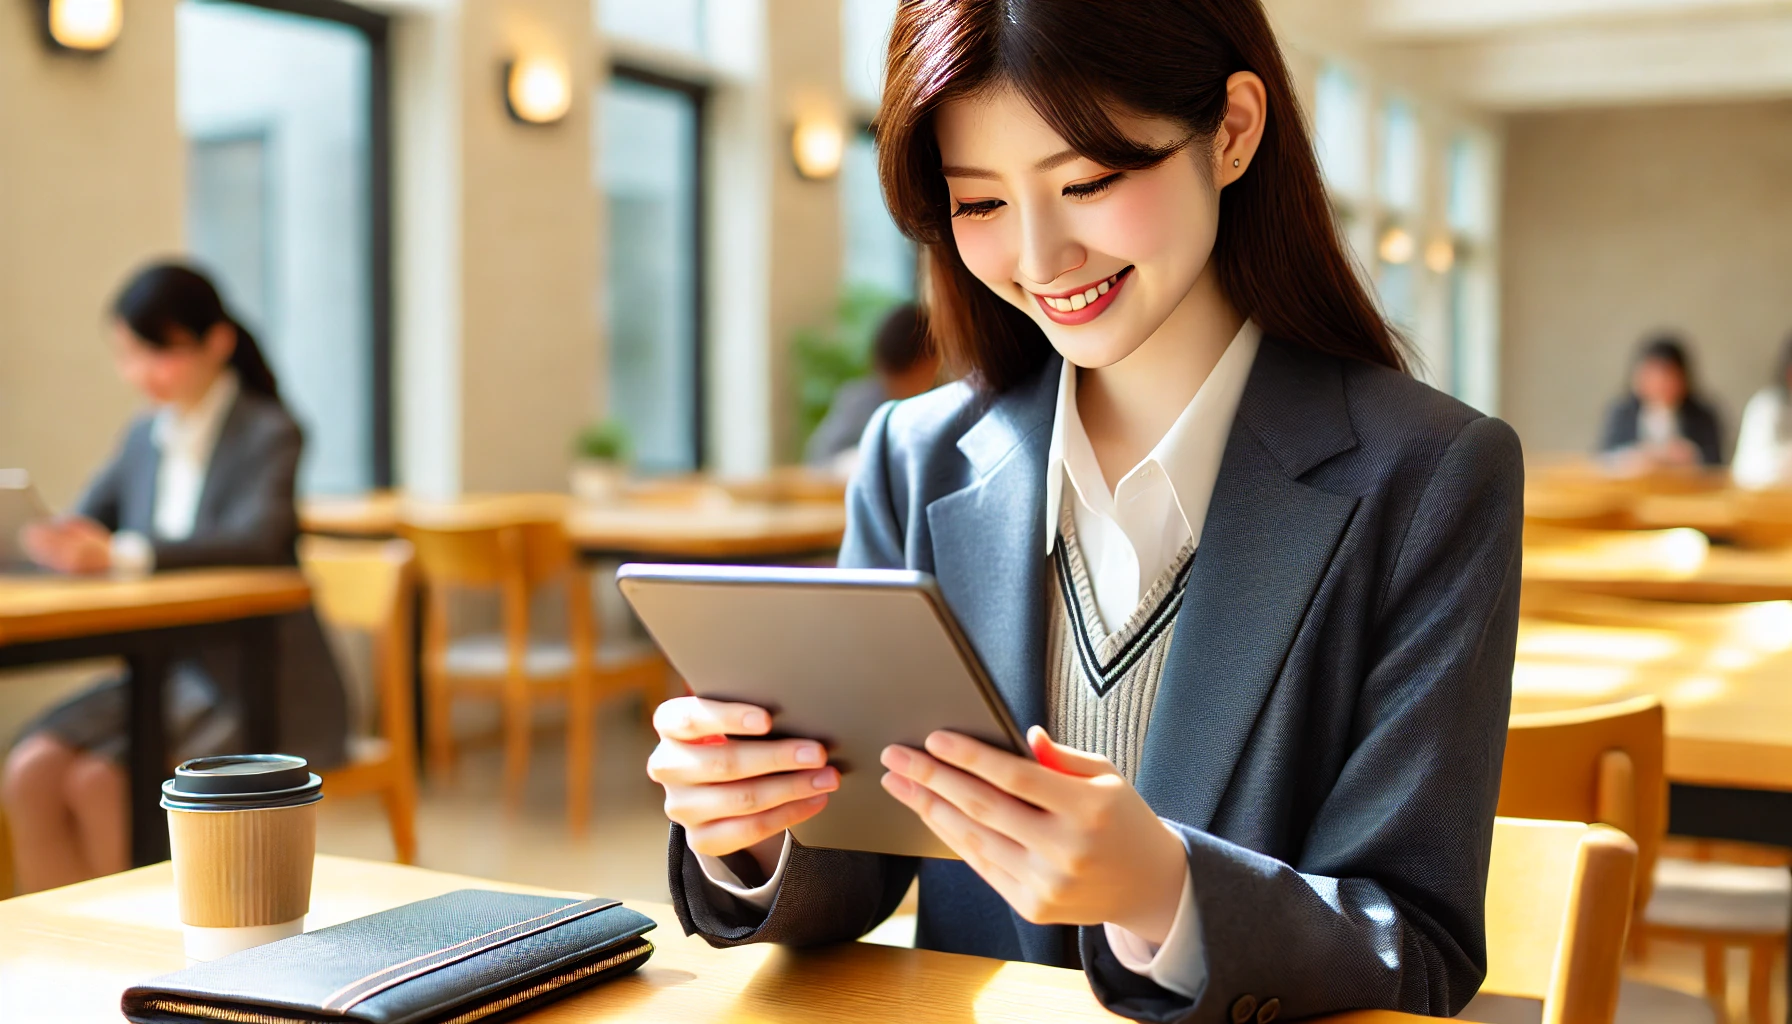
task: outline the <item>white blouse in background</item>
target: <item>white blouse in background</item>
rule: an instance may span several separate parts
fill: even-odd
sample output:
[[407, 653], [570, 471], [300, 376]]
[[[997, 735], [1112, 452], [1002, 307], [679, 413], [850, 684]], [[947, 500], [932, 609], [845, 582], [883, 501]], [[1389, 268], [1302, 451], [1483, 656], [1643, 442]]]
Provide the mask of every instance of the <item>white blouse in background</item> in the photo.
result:
[[1778, 486], [1792, 486], [1792, 404], [1782, 388], [1770, 387], [1757, 392], [1747, 403], [1741, 421], [1732, 468], [1732, 477], [1738, 486], [1750, 489], [1761, 489]]
[[[155, 540], [186, 540], [192, 535], [213, 451], [227, 415], [241, 390], [236, 372], [225, 369], [196, 404], [185, 411], [166, 406], [157, 411], [150, 430], [159, 454], [152, 525]], [[130, 530], [114, 533], [111, 545], [112, 570], [123, 575], [141, 575], [154, 571], [154, 549], [150, 538]]]

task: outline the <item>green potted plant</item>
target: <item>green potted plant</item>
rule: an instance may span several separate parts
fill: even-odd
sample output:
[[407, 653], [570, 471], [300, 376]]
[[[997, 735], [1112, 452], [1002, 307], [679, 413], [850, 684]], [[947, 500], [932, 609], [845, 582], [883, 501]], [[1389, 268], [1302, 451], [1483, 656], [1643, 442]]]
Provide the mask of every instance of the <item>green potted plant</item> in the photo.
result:
[[628, 471], [630, 440], [625, 426], [612, 419], [592, 423], [580, 430], [574, 441], [574, 459], [569, 476], [570, 490], [579, 501], [602, 503], [613, 501], [619, 495]]

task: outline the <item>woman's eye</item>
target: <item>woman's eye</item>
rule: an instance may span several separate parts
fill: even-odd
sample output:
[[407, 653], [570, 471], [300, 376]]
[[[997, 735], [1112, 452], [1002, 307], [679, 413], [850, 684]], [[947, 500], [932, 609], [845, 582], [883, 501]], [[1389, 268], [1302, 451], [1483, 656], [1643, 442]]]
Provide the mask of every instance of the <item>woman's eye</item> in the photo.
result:
[[1088, 198], [1102, 193], [1123, 177], [1124, 172], [1116, 172], [1093, 181], [1073, 184], [1065, 186], [1062, 190], [1063, 196], [1078, 198]]
[[1001, 206], [1005, 204], [1001, 200], [992, 200], [958, 203], [951, 215], [956, 218], [960, 217], [978, 219], [992, 215]]

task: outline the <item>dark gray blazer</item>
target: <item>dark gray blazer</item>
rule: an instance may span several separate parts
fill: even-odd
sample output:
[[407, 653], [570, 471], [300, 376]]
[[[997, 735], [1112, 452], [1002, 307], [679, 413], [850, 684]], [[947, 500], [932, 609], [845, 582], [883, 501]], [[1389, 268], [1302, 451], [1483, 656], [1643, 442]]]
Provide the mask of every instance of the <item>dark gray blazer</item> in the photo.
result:
[[[919, 946], [1081, 968], [1108, 1009], [1142, 1020], [1227, 1022], [1239, 998], [1278, 999], [1283, 1018], [1363, 1007], [1452, 1015], [1472, 997], [1484, 976], [1483, 898], [1509, 703], [1519, 591], [1522, 461], [1512, 429], [1404, 375], [1264, 339], [1233, 423], [1150, 724], [1136, 787], [1185, 840], [1206, 956], [1206, 986], [1192, 1002], [1120, 967], [1099, 927], [1042, 927], [1027, 923], [961, 862], [920, 861]], [[867, 430], [841, 558], [844, 565], [906, 567], [932, 573], [1021, 726], [1042, 723], [1045, 645], [1044, 476], [1060, 363], [1054, 356], [1035, 379], [984, 406], [961, 384], [883, 409]], [[808, 944], [853, 939], [892, 912], [918, 866], [912, 859], [796, 847], [769, 915], [711, 901], [678, 827], [670, 840], [671, 893], [682, 923], [719, 946], [756, 941]]]
[[[118, 454], [97, 474], [75, 509], [114, 531], [130, 529], [151, 539], [157, 571], [206, 566], [296, 566], [297, 517], [294, 485], [304, 439], [298, 426], [279, 402], [244, 390], [226, 415], [210, 459], [190, 539], [179, 541], [155, 538], [153, 525], [160, 452], [152, 439], [153, 415], [141, 416], [130, 425]], [[305, 611], [282, 616], [279, 623], [278, 715], [281, 750], [306, 757], [315, 768], [330, 768], [345, 759], [347, 726], [346, 691], [315, 614]], [[238, 693], [240, 668], [234, 650], [209, 651], [198, 661], [227, 698]]]

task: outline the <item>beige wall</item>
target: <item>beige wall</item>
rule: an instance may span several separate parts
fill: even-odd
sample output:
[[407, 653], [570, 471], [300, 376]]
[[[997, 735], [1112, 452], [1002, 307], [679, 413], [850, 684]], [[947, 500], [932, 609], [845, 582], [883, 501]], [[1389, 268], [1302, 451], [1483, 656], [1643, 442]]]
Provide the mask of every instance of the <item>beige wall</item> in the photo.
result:
[[133, 267], [150, 257], [178, 251], [182, 241], [183, 151], [176, 122], [173, 0], [131, 0], [120, 43], [99, 58], [48, 53], [29, 3], [0, 3], [0, 172], [0, 466], [25, 466], [35, 475], [53, 506], [65, 507], [112, 448], [137, 402], [113, 372], [102, 329], [106, 304]]
[[[463, 5], [461, 261], [462, 487], [468, 491], [564, 489], [573, 435], [597, 408], [599, 340], [597, 316], [597, 198], [592, 176], [591, 94], [597, 66], [590, 0], [487, 0]], [[497, 86], [502, 64], [513, 56], [542, 47], [566, 60], [572, 71], [572, 108], [563, 121], [551, 126], [524, 126], [509, 119]]]
[[1631, 351], [1643, 333], [1661, 326], [1683, 330], [1692, 343], [1696, 368], [1732, 436], [1746, 397], [1767, 382], [1774, 353], [1792, 328], [1792, 101], [1690, 107], [1638, 108], [1515, 116], [1508, 125], [1503, 193], [1503, 414], [1518, 429], [1528, 451], [1585, 450], [1595, 443], [1605, 406], [1619, 392]]
[[790, 352], [793, 335], [801, 327], [825, 325], [831, 320], [839, 292], [841, 257], [841, 230], [838, 176], [821, 182], [803, 179], [796, 171], [790, 148], [790, 132], [799, 118], [811, 112], [847, 121], [841, 61], [841, 17], [839, 0], [776, 0], [767, 4], [767, 58], [773, 107], [772, 146], [770, 321], [772, 452], [776, 462], [800, 461], [796, 435], [796, 403]]

